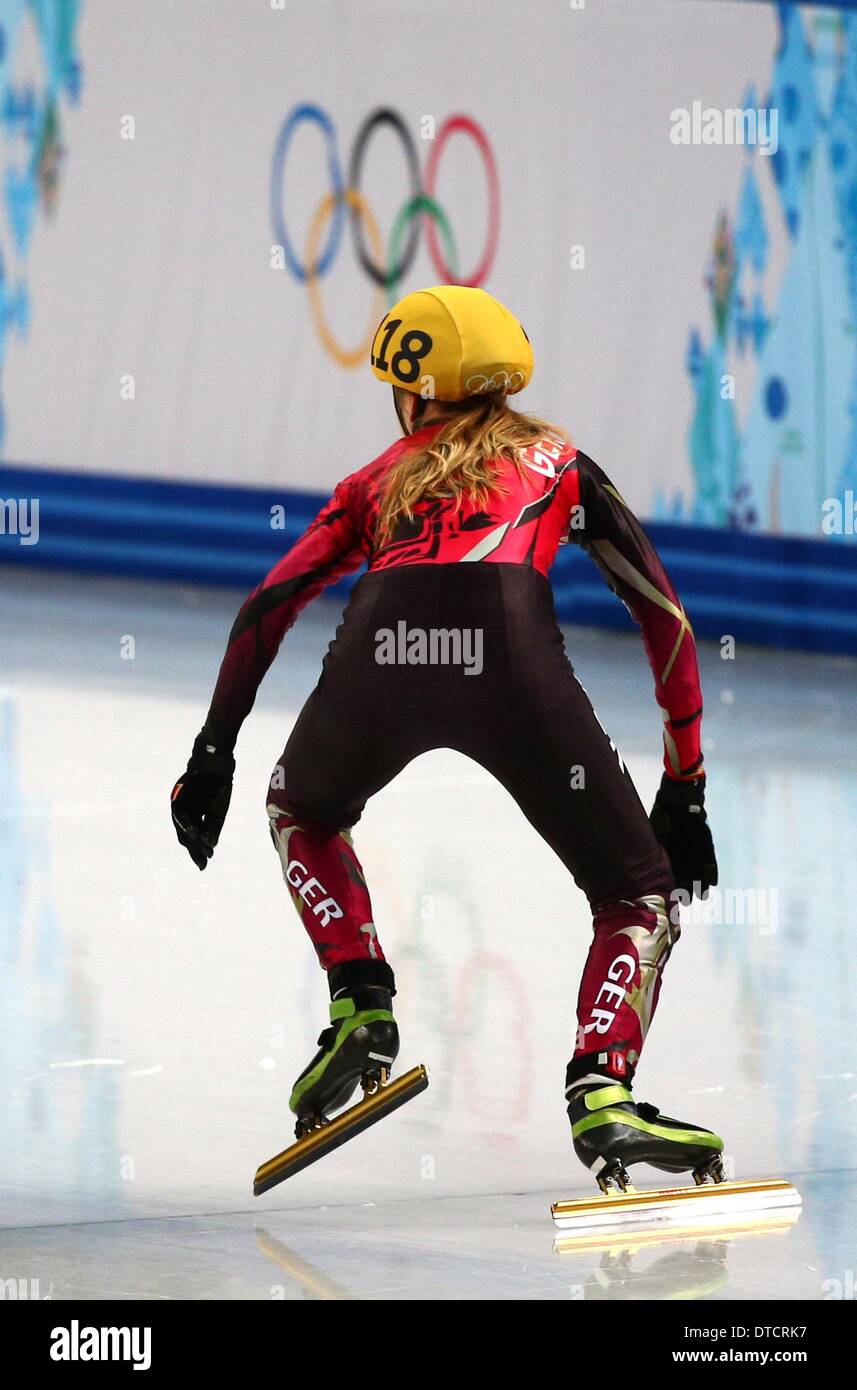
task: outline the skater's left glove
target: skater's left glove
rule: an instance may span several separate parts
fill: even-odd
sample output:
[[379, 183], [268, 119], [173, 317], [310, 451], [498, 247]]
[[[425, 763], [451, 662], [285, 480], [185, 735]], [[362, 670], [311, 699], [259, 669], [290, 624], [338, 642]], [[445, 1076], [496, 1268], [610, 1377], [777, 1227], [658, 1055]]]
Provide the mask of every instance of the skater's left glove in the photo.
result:
[[672, 780], [665, 773], [653, 807], [650, 819], [656, 837], [665, 850], [672, 866], [676, 887], [688, 896], [689, 901], [694, 895], [706, 898], [710, 888], [718, 883], [718, 870], [713, 842], [704, 807], [704, 777], [685, 782]]
[[201, 732], [195, 740], [192, 754], [185, 772], [176, 783], [171, 794], [171, 812], [178, 839], [199, 869], [204, 870], [217, 844], [230, 802], [235, 762], [231, 755], [217, 750]]

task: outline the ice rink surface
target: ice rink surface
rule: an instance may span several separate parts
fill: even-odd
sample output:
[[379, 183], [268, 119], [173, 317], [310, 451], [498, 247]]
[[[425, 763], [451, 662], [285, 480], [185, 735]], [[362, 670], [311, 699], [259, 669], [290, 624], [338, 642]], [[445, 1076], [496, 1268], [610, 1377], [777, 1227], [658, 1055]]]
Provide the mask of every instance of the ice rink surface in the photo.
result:
[[[801, 1219], [787, 1231], [705, 1233], [652, 1241], [619, 1237], [558, 1253], [549, 1203], [595, 1190], [573, 1153], [563, 1099], [564, 1068], [572, 1048], [577, 981], [591, 933], [587, 903], [502, 789], [475, 765], [443, 750], [420, 759], [373, 802], [355, 832], [385, 950], [397, 972], [401, 1070], [423, 1061], [431, 1072], [430, 1090], [366, 1134], [259, 1200], [250, 1195], [255, 1166], [291, 1141], [287, 1095], [326, 1021], [326, 984], [285, 891], [263, 810], [268, 776], [316, 674], [342, 605], [319, 600], [288, 636], [240, 739], [233, 806], [214, 862], [201, 876], [174, 840], [167, 798], [201, 724], [239, 594], [5, 571], [2, 575], [0, 726], [0, 1029], [0, 1277], [22, 1297], [189, 1299], [793, 1299], [854, 1298], [857, 1266], [857, 1027], [854, 998], [857, 882], [857, 663], [739, 648], [733, 661], [702, 644], [708, 798], [725, 892], [709, 910], [719, 921], [688, 920], [666, 974], [662, 1001], [638, 1075], [638, 1097], [721, 1132], [735, 1177], [789, 1177], [805, 1198]], [[567, 652], [649, 804], [660, 777], [660, 719], [639, 637], [569, 630]], [[658, 1186], [658, 1174], [636, 1170], [638, 1186]]]

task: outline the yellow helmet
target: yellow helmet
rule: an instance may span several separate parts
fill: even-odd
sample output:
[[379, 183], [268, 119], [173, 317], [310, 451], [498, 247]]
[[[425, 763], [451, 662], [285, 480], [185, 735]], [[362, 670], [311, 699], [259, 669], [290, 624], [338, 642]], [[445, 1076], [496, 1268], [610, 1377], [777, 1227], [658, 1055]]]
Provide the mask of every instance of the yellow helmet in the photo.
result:
[[382, 321], [373, 339], [370, 362], [376, 378], [413, 393], [442, 401], [460, 401], [469, 396], [494, 391], [512, 394], [526, 387], [533, 373], [533, 351], [520, 323], [503, 304], [482, 289], [456, 285], [442, 285], [408, 294], [390, 309]]

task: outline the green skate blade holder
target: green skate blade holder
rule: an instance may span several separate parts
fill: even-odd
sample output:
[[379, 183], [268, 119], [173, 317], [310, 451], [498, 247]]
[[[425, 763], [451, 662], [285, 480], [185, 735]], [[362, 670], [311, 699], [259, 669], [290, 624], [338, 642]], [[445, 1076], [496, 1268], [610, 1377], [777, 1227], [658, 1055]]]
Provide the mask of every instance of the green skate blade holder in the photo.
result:
[[389, 1082], [320, 1128], [305, 1136], [260, 1166], [256, 1172], [253, 1190], [255, 1196], [259, 1196], [317, 1161], [405, 1104], [428, 1087], [429, 1081], [427, 1068], [421, 1064], [394, 1080]]

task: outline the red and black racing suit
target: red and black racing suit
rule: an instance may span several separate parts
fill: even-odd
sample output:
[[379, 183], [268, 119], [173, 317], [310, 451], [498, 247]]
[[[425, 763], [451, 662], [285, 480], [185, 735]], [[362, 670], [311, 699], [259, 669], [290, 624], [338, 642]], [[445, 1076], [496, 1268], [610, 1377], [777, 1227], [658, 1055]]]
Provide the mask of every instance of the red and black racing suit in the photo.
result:
[[599, 722], [567, 659], [547, 576], [559, 545], [569, 540], [585, 547], [641, 626], [665, 724], [665, 770], [675, 779], [699, 776], [702, 701], [693, 636], [684, 611], [646, 534], [604, 473], [582, 452], [548, 439], [522, 453], [523, 468], [503, 467], [503, 485], [485, 509], [447, 499], [426, 500], [386, 545], [375, 544], [379, 484], [402, 453], [440, 428], [437, 424], [397, 442], [374, 462], [345, 479], [308, 529], [245, 602], [234, 625], [204, 729], [208, 742], [230, 751], [283, 636], [303, 607], [329, 584], [368, 561], [324, 660], [320, 681], [304, 706], [271, 781], [267, 809], [287, 884], [334, 990], [355, 982], [393, 983], [376, 932], [366, 883], [349, 834], [368, 800], [417, 755], [440, 746], [459, 750], [485, 767], [508, 789], [531, 824], [555, 851], [591, 902], [595, 934], [580, 987], [576, 1057], [599, 1052], [599, 1070], [623, 1078], [636, 1061], [657, 1001], [660, 979], [676, 930], [667, 918], [672, 872], [622, 760]]

